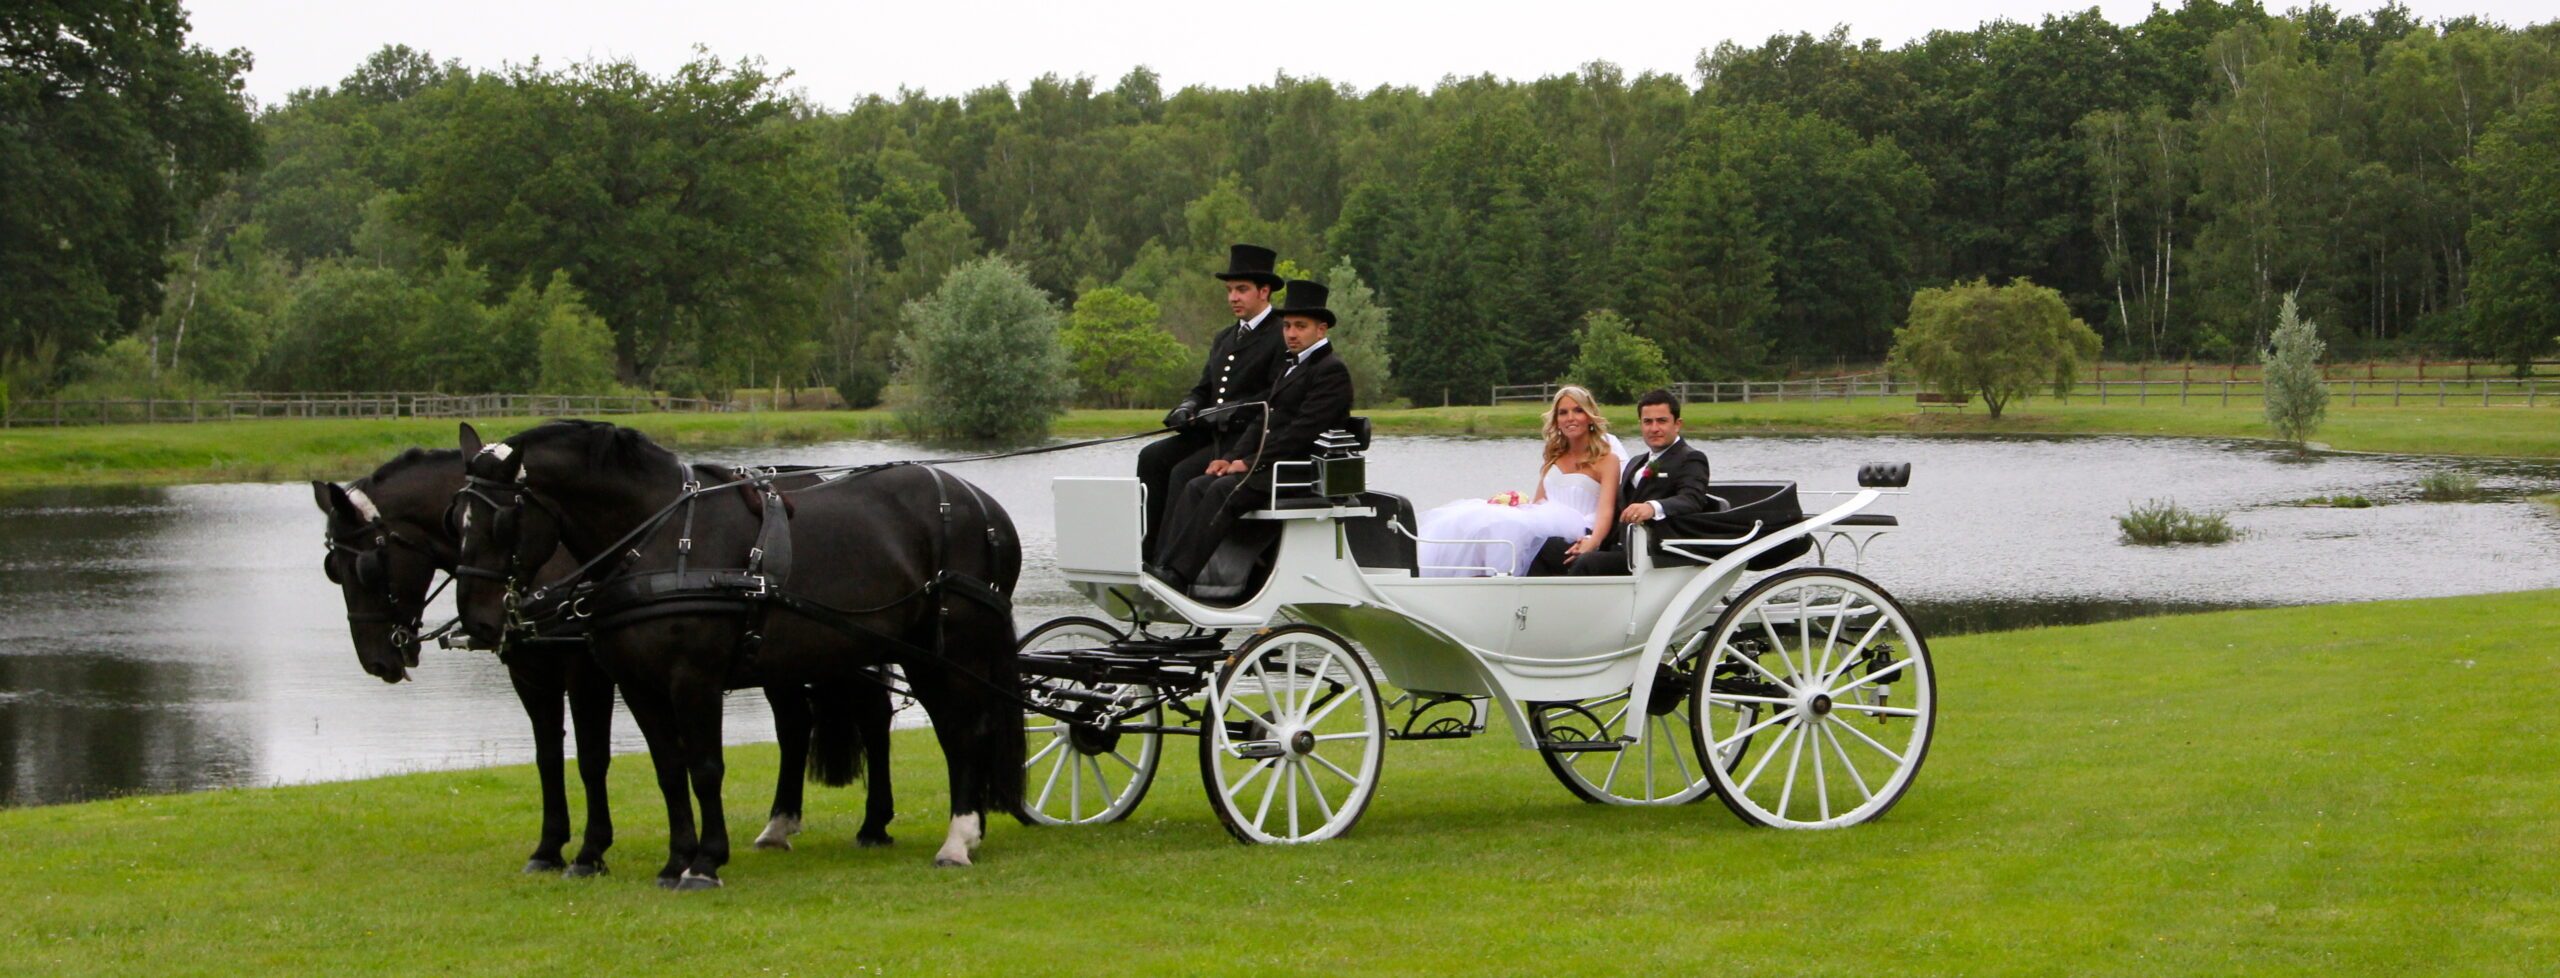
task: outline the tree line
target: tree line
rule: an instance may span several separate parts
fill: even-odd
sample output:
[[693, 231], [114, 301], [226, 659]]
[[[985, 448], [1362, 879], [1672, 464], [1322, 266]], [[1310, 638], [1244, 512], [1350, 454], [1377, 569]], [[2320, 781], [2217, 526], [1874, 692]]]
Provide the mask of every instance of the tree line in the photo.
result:
[[[1936, 31], [1892, 49], [1837, 29], [1703, 51], [1693, 75], [1628, 74], [1606, 63], [1531, 81], [1454, 76], [1427, 90], [1279, 76], [1263, 86], [1169, 91], [1144, 67], [1111, 83], [1052, 76], [950, 96], [908, 91], [827, 110], [763, 63], [698, 56], [664, 76], [621, 62], [475, 69], [396, 45], [377, 51], [342, 81], [248, 113], [237, 93], [247, 56], [184, 47], [174, 0], [148, 0], [171, 51], [154, 70], [189, 74], [239, 115], [170, 123], [140, 145], [192, 145], [143, 226], [146, 255], [58, 247], [84, 196], [66, 181], [146, 183], [169, 153], [85, 161], [36, 145], [0, 150], [0, 177], [52, 180], [65, 194], [12, 194], [0, 210], [0, 289], [19, 296], [0, 317], [0, 362], [22, 391], [103, 378], [302, 389], [389, 386], [467, 391], [614, 384], [687, 393], [744, 385], [829, 385], [866, 404], [892, 382], [913, 305], [974, 259], [1000, 257], [1066, 312], [1057, 331], [1084, 403], [1145, 404], [1173, 389], [1226, 311], [1206, 275], [1230, 241], [1261, 242], [1369, 305], [1372, 395], [1474, 403], [1494, 384], [1550, 381], [1590, 361], [1703, 381], [1883, 361], [1919, 290], [1978, 280], [2048, 286], [2122, 358], [2255, 359], [2287, 293], [2345, 354], [2548, 355], [2560, 306], [2560, 200], [2545, 192], [2560, 174], [2560, 24], [2423, 23], [2395, 4], [2361, 14], [2196, 0], [2121, 26], [2089, 12]], [[12, 25], [0, 43], [0, 111], [66, 129], [100, 99], [68, 70], [18, 53], [58, 34]]]

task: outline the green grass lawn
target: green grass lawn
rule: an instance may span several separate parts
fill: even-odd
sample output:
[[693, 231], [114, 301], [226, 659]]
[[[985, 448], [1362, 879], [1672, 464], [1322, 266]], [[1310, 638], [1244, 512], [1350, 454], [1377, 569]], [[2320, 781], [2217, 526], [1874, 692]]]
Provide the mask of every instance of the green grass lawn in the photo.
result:
[[[354, 478], [408, 445], [453, 445], [456, 423], [444, 420], [342, 420], [321, 419], [0, 430], [0, 488], [111, 483], [136, 484]], [[1994, 421], [1981, 411], [1917, 413], [1904, 401], [1794, 402], [1692, 406], [1685, 414], [1689, 429], [1700, 435], [1760, 433], [2117, 434], [2252, 438], [2265, 436], [2264, 421], [2255, 407], [2099, 405], [2083, 397], [2066, 404], [2039, 398]], [[2523, 457], [2560, 457], [2560, 397], [2549, 407], [2334, 406], [2317, 439], [2341, 450]], [[809, 443], [844, 438], [896, 438], [901, 428], [887, 411], [635, 415], [614, 417], [678, 448]], [[1381, 431], [1400, 434], [1521, 435], [1535, 432], [1540, 405], [1520, 404], [1491, 407], [1379, 410], [1368, 412]], [[1151, 410], [1077, 410], [1060, 419], [1052, 430], [1060, 437], [1081, 438], [1146, 431], [1161, 415]], [[492, 435], [511, 433], [540, 419], [498, 418], [479, 422]], [[1614, 408], [1609, 414], [1621, 430], [1632, 433], [1632, 410]]]
[[[1378, 801], [1350, 837], [1306, 848], [1249, 848], [1230, 842], [1205, 806], [1185, 740], [1133, 821], [1094, 829], [996, 827], [975, 869], [931, 870], [943, 790], [929, 737], [899, 738], [900, 844], [883, 851], [851, 846], [860, 801], [853, 791], [816, 791], [797, 853], [741, 852], [719, 893], [674, 895], [651, 886], [664, 824], [637, 757], [616, 764], [616, 875], [580, 882], [517, 875], [537, 818], [526, 767], [0, 811], [0, 850], [16, 890], [0, 936], [0, 974], [794, 974], [1601, 973], [1787, 975], [2541, 975], [2560, 957], [2560, 785], [2543, 728], [2560, 671], [2560, 591], [2482, 597], [2226, 613], [1953, 638], [1936, 645], [1942, 709], [1936, 746], [1910, 795], [1883, 821], [1822, 834], [1747, 829], [1714, 801], [1675, 810], [1619, 810], [1577, 803], [1506, 736], [1390, 746]], [[732, 750], [730, 810], [742, 844], [762, 821], [773, 750]]]

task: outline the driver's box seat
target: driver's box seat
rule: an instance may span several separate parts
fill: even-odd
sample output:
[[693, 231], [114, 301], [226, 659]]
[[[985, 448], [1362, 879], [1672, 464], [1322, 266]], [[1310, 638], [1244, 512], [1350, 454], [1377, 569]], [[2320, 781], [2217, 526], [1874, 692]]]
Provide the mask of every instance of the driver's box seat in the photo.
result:
[[[1276, 463], [1271, 511], [1367, 507], [1377, 510], [1375, 516], [1342, 518], [1339, 522], [1354, 560], [1363, 568], [1415, 570], [1416, 557], [1412, 534], [1415, 520], [1410, 502], [1398, 496], [1366, 490], [1365, 453], [1371, 443], [1372, 429], [1367, 417], [1350, 417], [1343, 426], [1319, 437], [1314, 458]], [[1252, 594], [1267, 580], [1280, 536], [1281, 520], [1239, 520], [1230, 536], [1222, 541], [1189, 590], [1193, 596], [1205, 601], [1233, 604]]]

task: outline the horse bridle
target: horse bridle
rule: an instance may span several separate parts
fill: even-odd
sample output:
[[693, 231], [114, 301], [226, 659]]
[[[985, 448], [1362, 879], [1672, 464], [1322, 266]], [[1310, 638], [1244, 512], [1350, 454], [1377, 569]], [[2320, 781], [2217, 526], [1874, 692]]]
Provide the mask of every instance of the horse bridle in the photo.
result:
[[[424, 611], [452, 580], [451, 576], [431, 589], [413, 606], [405, 610], [390, 574], [389, 557], [390, 547], [402, 547], [425, 556], [432, 566], [436, 561], [436, 550], [389, 527], [385, 519], [378, 514], [348, 532], [324, 532], [324, 547], [329, 556], [348, 555], [348, 570], [359, 587], [377, 586], [388, 612], [348, 611], [346, 620], [355, 624], [392, 624], [390, 640], [394, 650], [414, 665], [421, 638]], [[324, 569], [334, 582], [343, 583], [336, 561], [324, 559]]]

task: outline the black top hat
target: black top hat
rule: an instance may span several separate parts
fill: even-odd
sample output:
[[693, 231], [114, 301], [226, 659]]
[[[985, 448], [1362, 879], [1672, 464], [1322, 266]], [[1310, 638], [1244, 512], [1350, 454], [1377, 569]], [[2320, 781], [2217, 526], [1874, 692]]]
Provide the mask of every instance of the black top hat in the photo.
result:
[[1215, 277], [1224, 280], [1244, 280], [1274, 288], [1280, 287], [1284, 281], [1276, 273], [1277, 255], [1272, 249], [1250, 244], [1233, 244], [1231, 248], [1229, 267], [1223, 271], [1215, 273]]
[[1337, 324], [1336, 315], [1325, 305], [1329, 300], [1329, 289], [1323, 284], [1306, 280], [1292, 280], [1287, 283], [1287, 289], [1282, 303], [1275, 305], [1273, 312], [1278, 317], [1298, 316], [1322, 320], [1329, 328]]

